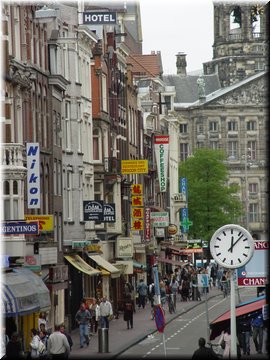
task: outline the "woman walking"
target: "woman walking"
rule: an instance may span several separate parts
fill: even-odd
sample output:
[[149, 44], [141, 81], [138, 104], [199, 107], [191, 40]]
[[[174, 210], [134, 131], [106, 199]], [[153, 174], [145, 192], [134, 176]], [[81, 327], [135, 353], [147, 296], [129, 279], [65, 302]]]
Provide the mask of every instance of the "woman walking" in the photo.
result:
[[127, 294], [124, 306], [124, 319], [127, 323], [127, 329], [132, 328], [133, 328], [133, 317], [134, 307], [132, 299], [130, 294]]

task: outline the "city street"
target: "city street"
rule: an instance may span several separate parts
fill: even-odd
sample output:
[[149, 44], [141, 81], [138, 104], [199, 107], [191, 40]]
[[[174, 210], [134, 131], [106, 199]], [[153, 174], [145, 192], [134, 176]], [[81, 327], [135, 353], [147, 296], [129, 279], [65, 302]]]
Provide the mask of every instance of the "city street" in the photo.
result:
[[[164, 348], [163, 335], [157, 332], [154, 320], [151, 320], [150, 305], [146, 305], [145, 309], [136, 309], [134, 316], [134, 329], [126, 330], [126, 324], [123, 319], [123, 315], [120, 314], [119, 319], [115, 319], [110, 322], [109, 337], [109, 353], [99, 353], [98, 335], [96, 333], [92, 338], [89, 346], [80, 350], [79, 343], [79, 334], [77, 329], [71, 332], [74, 344], [70, 358], [117, 358], [122, 359], [134, 357], [139, 358], [164, 357], [164, 350], [169, 358], [181, 354], [185, 357], [191, 357], [193, 353], [198, 347], [198, 340], [201, 336], [207, 338], [206, 315], [206, 308], [203, 296], [201, 301], [177, 302], [177, 310], [176, 314], [170, 314], [166, 311], [165, 318], [167, 323], [164, 333], [166, 351]], [[230, 302], [228, 297], [224, 299], [221, 291], [216, 288], [212, 287], [207, 298], [209, 322], [211, 321], [230, 308]], [[256, 296], [256, 289], [248, 288], [250, 289], [240, 289], [236, 296], [237, 302], [245, 301]], [[251, 355], [256, 354], [252, 339], [251, 340]], [[218, 338], [211, 342], [216, 343]], [[264, 354], [259, 357], [264, 358]]]

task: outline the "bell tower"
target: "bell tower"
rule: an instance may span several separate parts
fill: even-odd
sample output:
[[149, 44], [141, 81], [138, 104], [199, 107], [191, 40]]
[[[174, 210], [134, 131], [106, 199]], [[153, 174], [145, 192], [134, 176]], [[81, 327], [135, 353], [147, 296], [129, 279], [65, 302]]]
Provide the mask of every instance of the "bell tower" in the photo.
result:
[[204, 73], [209, 74], [218, 73], [220, 81], [222, 87], [228, 86], [256, 73], [256, 72], [266, 70], [267, 55], [266, 32], [266, 13], [267, 7], [263, 4], [253, 3], [242, 3], [228, 2], [224, 3], [214, 2], [214, 33], [213, 56], [213, 60], [208, 62], [204, 63]]

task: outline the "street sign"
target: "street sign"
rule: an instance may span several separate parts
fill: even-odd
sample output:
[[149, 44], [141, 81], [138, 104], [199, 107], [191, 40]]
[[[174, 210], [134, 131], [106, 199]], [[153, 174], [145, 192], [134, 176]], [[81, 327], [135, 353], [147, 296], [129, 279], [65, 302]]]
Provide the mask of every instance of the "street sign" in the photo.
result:
[[25, 221], [7, 221], [9, 222], [4, 222], [0, 223], [0, 233], [6, 236], [11, 235], [38, 235], [39, 233], [39, 225], [38, 221], [29, 221], [31, 222]]
[[165, 321], [164, 312], [160, 304], [154, 306], [154, 316], [156, 325], [158, 332], [163, 333], [164, 331], [165, 325]]

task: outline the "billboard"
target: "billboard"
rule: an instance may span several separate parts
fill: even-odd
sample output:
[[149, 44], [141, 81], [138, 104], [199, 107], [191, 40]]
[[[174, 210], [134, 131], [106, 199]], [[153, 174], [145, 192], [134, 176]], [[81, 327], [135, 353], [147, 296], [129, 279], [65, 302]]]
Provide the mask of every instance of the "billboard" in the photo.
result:
[[28, 209], [40, 209], [40, 150], [39, 143], [27, 143], [26, 147], [27, 161], [27, 189]]
[[133, 174], [148, 173], [148, 160], [122, 160], [121, 163], [121, 173], [124, 174]]
[[269, 241], [255, 241], [254, 253], [252, 257], [248, 263], [244, 266], [238, 269], [237, 270], [237, 279], [239, 287], [255, 287], [260, 286], [262, 287], [266, 285], [267, 275], [267, 260], [269, 249]]
[[160, 136], [155, 136], [154, 145], [156, 158], [160, 188], [160, 192], [166, 192], [167, 190], [167, 176], [168, 170], [169, 148], [169, 136], [167, 135], [158, 135]]

